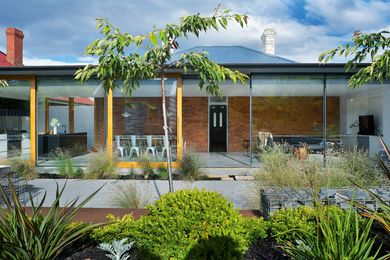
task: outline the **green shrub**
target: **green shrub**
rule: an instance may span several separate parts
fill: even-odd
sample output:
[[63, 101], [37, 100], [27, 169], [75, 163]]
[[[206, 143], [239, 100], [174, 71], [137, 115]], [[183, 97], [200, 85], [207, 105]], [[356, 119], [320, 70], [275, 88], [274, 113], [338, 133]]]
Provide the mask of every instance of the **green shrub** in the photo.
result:
[[373, 253], [374, 238], [369, 237], [373, 218], [368, 221], [360, 221], [360, 216], [352, 207], [343, 214], [336, 210], [325, 210], [320, 206], [315, 209], [315, 214], [317, 218], [317, 232], [303, 232], [296, 242], [286, 241], [282, 249], [294, 259], [375, 259], [379, 251]]
[[139, 160], [139, 161], [141, 168], [143, 174], [145, 179], [148, 179], [150, 174], [151, 175], [154, 174], [154, 169], [152, 165], [153, 160], [152, 159], [150, 156], [146, 155], [142, 155]]
[[168, 179], [168, 171], [167, 167], [165, 163], [159, 163], [158, 166], [157, 170], [159, 175], [159, 178], [162, 179]]
[[9, 163], [11, 167], [11, 171], [15, 173], [16, 173], [17, 176], [28, 179], [28, 180], [38, 178], [39, 174], [36, 169], [35, 165], [29, 160], [24, 159], [21, 157], [17, 157], [9, 160]]
[[92, 232], [91, 237], [97, 241], [101, 243], [111, 243], [116, 240], [121, 240], [127, 238], [131, 240], [134, 238], [135, 228], [135, 222], [133, 216], [131, 214], [123, 216], [122, 218], [117, 218], [112, 215], [108, 215], [107, 218], [110, 221], [106, 225], [96, 228]]
[[190, 152], [188, 152], [184, 154], [179, 166], [178, 171], [182, 179], [194, 181], [198, 179], [204, 174], [202, 170], [201, 171], [202, 164], [197, 154]]
[[282, 209], [274, 212], [269, 220], [271, 229], [271, 234], [276, 237], [276, 241], [281, 242], [287, 240], [294, 241], [301, 235], [306, 232], [313, 233], [315, 232], [316, 225], [315, 222], [315, 212], [313, 208], [307, 207], [301, 207], [293, 209]]
[[371, 187], [386, 184], [386, 179], [381, 172], [380, 168], [376, 160], [370, 158], [368, 152], [364, 150], [354, 147], [352, 150], [346, 151], [342, 153], [342, 159], [339, 165], [340, 169], [341, 169], [356, 182], [362, 185]]
[[[295, 241], [299, 239], [302, 235], [307, 234], [315, 234], [316, 230], [316, 212], [315, 208], [303, 206], [298, 208], [290, 209], [292, 208], [278, 210], [271, 215], [269, 222], [271, 233], [275, 238], [277, 242], [291, 241]], [[342, 209], [336, 206], [325, 206], [321, 208], [325, 212], [337, 214], [341, 215], [346, 213]]]
[[90, 179], [101, 179], [116, 178], [117, 176], [117, 172], [116, 159], [115, 155], [110, 156], [105, 150], [99, 150], [95, 153], [92, 153], [89, 161], [89, 165], [86, 171], [85, 178]]
[[0, 211], [0, 259], [56, 259], [65, 249], [79, 241], [95, 226], [90, 224], [82, 225], [71, 225], [72, 219], [75, 215], [98, 191], [98, 190], [77, 205], [79, 199], [72, 200], [60, 208], [60, 200], [65, 188], [65, 184], [61, 189], [57, 186], [56, 196], [55, 199], [46, 215], [41, 215], [42, 207], [46, 198], [46, 194], [38, 204], [34, 204], [31, 193], [29, 193], [31, 201], [31, 214], [27, 214], [10, 179], [8, 179], [9, 190], [11, 198], [8, 197], [8, 191], [0, 184], [0, 194], [4, 202], [6, 208]]
[[58, 173], [69, 178], [79, 178], [83, 177], [84, 173], [82, 169], [82, 168], [74, 166], [73, 163], [72, 159], [68, 158], [66, 159], [62, 159], [57, 161], [57, 165]]
[[256, 220], [247, 220], [242, 217], [232, 204], [222, 197], [219, 193], [196, 190], [183, 190], [168, 194], [163, 195], [155, 204], [148, 207], [150, 214], [142, 217], [138, 220], [136, 225], [137, 229], [136, 240], [138, 247], [145, 257], [149, 259], [156, 257], [162, 259], [201, 259], [207, 255], [208, 259], [228, 259], [241, 258], [243, 253], [246, 251], [251, 241], [256, 237], [266, 237], [266, 225], [262, 219]]
[[131, 209], [140, 208], [144, 208], [148, 204], [150, 200], [150, 196], [147, 191], [141, 190], [139, 185], [137, 183], [139, 182], [127, 182], [116, 186], [113, 192], [112, 201], [113, 206], [121, 208], [133, 208]]
[[246, 229], [246, 232], [242, 235], [245, 235], [247, 241], [251, 241], [252, 242], [256, 240], [257, 239], [265, 239], [267, 236], [267, 231], [269, 227], [269, 222], [264, 220], [263, 218], [251, 217], [243, 217], [242, 220], [242, 226], [245, 231]]

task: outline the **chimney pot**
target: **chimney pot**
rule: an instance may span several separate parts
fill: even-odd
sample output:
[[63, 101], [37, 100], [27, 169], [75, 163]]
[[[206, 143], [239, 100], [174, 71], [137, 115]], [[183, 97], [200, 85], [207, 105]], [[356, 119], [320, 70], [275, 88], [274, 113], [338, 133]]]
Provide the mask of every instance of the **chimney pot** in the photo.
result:
[[24, 35], [22, 31], [18, 29], [14, 28], [7, 28], [6, 30], [7, 44], [6, 42], [7, 48], [7, 61], [15, 66], [22, 66], [23, 64], [23, 41]]
[[261, 37], [264, 52], [268, 54], [275, 55], [275, 46], [276, 32], [274, 28], [266, 28], [263, 33]]

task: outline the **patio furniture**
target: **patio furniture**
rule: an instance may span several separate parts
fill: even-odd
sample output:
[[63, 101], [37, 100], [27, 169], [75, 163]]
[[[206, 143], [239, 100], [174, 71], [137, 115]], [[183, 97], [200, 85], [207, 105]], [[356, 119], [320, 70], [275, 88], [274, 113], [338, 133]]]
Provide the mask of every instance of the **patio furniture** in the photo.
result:
[[257, 143], [257, 147], [261, 149], [262, 148], [269, 146], [272, 147], [274, 143], [273, 138], [273, 136], [271, 132], [260, 132], [262, 131], [258, 132]]
[[155, 146], [153, 146], [152, 137], [153, 136], [150, 135], [146, 136], [146, 138], [147, 146], [145, 150], [145, 154], [148, 155], [150, 151], [155, 158], [157, 157], [157, 147]]
[[297, 135], [279, 135], [274, 137], [273, 139], [275, 143], [284, 144], [288, 144], [291, 148], [293, 150], [297, 147], [302, 147], [304, 143], [305, 144], [306, 144], [308, 151], [313, 153], [318, 153], [322, 152], [323, 148], [323, 139], [320, 137], [311, 136]]
[[115, 138], [115, 143], [116, 149], [118, 149], [120, 153], [120, 156], [123, 158], [126, 154], [127, 156], [127, 152], [124, 146], [121, 145], [121, 140], [119, 135], [116, 135]]
[[140, 158], [140, 150], [141, 150], [139, 146], [137, 144], [137, 137], [136, 135], [132, 135], [130, 136], [131, 144], [130, 149], [129, 158], [132, 158], [134, 154], [138, 157], [136, 158]]
[[251, 140], [246, 140], [248, 139], [244, 140], [243, 141], [243, 145], [242, 143], [243, 147], [243, 151], [244, 149], [243, 154], [246, 149], [246, 154], [249, 155], [250, 141]]

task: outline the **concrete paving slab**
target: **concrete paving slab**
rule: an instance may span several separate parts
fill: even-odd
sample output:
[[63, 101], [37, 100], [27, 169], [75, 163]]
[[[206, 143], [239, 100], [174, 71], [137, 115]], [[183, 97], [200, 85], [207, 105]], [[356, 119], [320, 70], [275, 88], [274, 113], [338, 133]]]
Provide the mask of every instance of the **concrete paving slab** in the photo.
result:
[[[44, 206], [47, 207], [51, 205], [55, 199], [55, 195], [57, 184], [61, 187], [66, 183], [66, 187], [62, 198], [60, 202], [62, 206], [73, 199], [78, 196], [82, 200], [86, 198], [98, 188], [103, 187], [94, 198], [85, 205], [85, 207], [94, 208], [114, 208], [112, 201], [113, 196], [117, 190], [118, 185], [126, 185], [126, 183], [133, 183], [138, 186], [144, 196], [153, 201], [157, 200], [160, 196], [168, 192], [168, 181], [164, 180], [84, 180], [72, 179], [68, 180], [62, 179], [36, 179], [28, 182], [29, 187], [33, 194], [35, 202], [39, 201], [46, 191], [47, 197]], [[248, 209], [250, 204], [249, 199], [251, 191], [250, 189], [251, 181], [197, 181], [193, 182], [189, 181], [174, 181], [174, 190], [199, 188], [211, 191], [217, 191], [230, 201], [234, 203], [235, 207], [242, 209]], [[28, 202], [26, 206], [31, 206]]]

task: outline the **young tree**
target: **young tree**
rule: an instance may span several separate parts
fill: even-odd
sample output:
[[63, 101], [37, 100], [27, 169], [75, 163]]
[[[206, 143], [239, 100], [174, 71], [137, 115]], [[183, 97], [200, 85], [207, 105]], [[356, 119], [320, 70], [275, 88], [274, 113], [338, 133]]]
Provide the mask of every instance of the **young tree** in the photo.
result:
[[[163, 117], [164, 141], [167, 154], [169, 185], [169, 191], [173, 191], [171, 160], [171, 153], [169, 139], [169, 131], [167, 121], [165, 87], [165, 80], [167, 72], [173, 68], [181, 68], [185, 71], [190, 70], [198, 74], [199, 80], [199, 87], [215, 97], [223, 95], [218, 84], [230, 78], [235, 84], [237, 80], [244, 84], [247, 78], [246, 74], [226, 68], [210, 60], [206, 52], [194, 52], [184, 53], [177, 59], [172, 59], [172, 50], [179, 48], [179, 40], [194, 35], [198, 37], [200, 33], [213, 30], [227, 29], [229, 22], [236, 22], [242, 27], [247, 25], [248, 17], [244, 14], [234, 14], [229, 10], [221, 10], [218, 6], [211, 17], [203, 17], [198, 14], [182, 17], [178, 24], [169, 24], [160, 29], [155, 29], [146, 34], [133, 36], [114, 27], [107, 20], [97, 19], [97, 26], [103, 37], [92, 42], [85, 50], [85, 54], [100, 57], [97, 66], [88, 65], [76, 72], [75, 79], [84, 81], [95, 75], [101, 80], [106, 91], [121, 87], [125, 89], [129, 97], [139, 86], [139, 80], [161, 78], [162, 107]], [[146, 50], [142, 55], [136, 51], [129, 51], [129, 48], [139, 47], [146, 46]]]
[[373, 33], [365, 34], [358, 31], [353, 33], [352, 44], [339, 45], [338, 47], [326, 51], [320, 54], [319, 58], [319, 62], [323, 62], [326, 63], [334, 58], [335, 55], [348, 57], [353, 56], [346, 64], [345, 68], [347, 72], [356, 69], [356, 65], [366, 62], [367, 56], [370, 62], [361, 68], [349, 79], [348, 85], [352, 88], [356, 88], [362, 86], [362, 85], [372, 81], [378, 81], [382, 83], [386, 80], [390, 79], [390, 31], [382, 31], [378, 33]]

